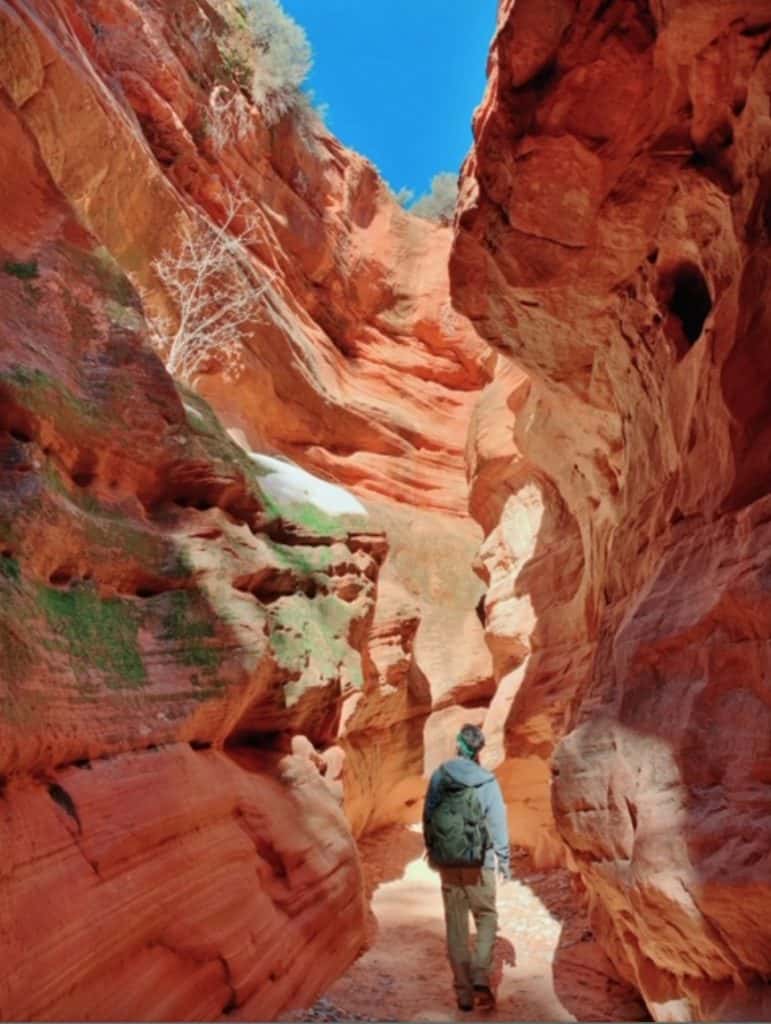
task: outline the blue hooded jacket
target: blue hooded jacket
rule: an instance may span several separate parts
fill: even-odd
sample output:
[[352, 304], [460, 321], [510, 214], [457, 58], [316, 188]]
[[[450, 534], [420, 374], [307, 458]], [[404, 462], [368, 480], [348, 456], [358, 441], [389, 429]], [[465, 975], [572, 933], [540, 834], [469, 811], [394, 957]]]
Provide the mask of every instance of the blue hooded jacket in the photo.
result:
[[480, 802], [484, 811], [492, 845], [486, 852], [484, 866], [494, 870], [497, 858], [499, 872], [506, 878], [510, 878], [510, 853], [507, 816], [499, 783], [494, 775], [475, 761], [462, 757], [457, 757], [446, 762], [434, 772], [429, 783], [423, 811], [423, 829], [425, 834], [427, 823], [441, 800], [443, 784], [442, 775], [443, 771], [462, 784], [476, 787]]

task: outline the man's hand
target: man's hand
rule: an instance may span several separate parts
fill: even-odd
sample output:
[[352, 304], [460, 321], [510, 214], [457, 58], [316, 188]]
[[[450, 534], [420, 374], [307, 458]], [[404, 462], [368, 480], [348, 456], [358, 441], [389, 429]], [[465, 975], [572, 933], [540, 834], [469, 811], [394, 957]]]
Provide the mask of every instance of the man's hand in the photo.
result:
[[510, 872], [499, 871], [498, 876], [498, 886], [506, 886], [512, 882], [512, 877]]

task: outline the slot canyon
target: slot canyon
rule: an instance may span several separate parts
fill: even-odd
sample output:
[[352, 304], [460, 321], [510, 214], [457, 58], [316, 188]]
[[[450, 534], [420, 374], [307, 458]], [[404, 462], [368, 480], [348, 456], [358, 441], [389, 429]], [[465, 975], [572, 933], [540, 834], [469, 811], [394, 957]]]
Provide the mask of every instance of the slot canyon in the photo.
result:
[[466, 722], [485, 730], [483, 764], [496, 774], [506, 803], [515, 879], [500, 890], [493, 1020], [771, 1020], [771, 625], [771, 221], [771, 0], [501, 0], [453, 216], [431, 219], [406, 210], [369, 160], [341, 144], [306, 102], [267, 111], [248, 86], [270, 49], [255, 47], [239, 0], [0, 0], [0, 920], [0, 1020], [471, 1020], [453, 1001], [438, 876], [424, 862], [420, 824], [426, 785]]

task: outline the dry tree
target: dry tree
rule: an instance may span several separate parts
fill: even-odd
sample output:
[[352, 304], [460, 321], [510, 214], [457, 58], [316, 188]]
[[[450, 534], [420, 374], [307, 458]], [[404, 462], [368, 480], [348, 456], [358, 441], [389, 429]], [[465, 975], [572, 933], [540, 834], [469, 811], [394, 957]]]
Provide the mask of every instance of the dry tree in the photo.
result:
[[389, 185], [389, 189], [394, 200], [404, 208], [408, 208], [410, 203], [412, 203], [414, 199], [414, 191], [406, 187], [402, 187], [398, 191], [394, 191]]
[[255, 239], [254, 224], [234, 231], [241, 209], [234, 197], [229, 196], [225, 206], [225, 217], [220, 225], [209, 221], [187, 226], [177, 247], [165, 250], [152, 264], [174, 310], [172, 315], [148, 313], [151, 341], [163, 358], [170, 374], [185, 379], [214, 359], [228, 381], [236, 380], [243, 366], [243, 343], [246, 331], [259, 314], [265, 292], [271, 285], [273, 273], [261, 279], [250, 257], [248, 247]]
[[446, 225], [452, 223], [458, 196], [458, 186], [457, 175], [451, 172], [443, 172], [433, 177], [430, 192], [421, 198], [410, 207], [410, 212], [425, 219], [435, 221]]
[[239, 90], [230, 90], [222, 85], [216, 85], [209, 96], [209, 115], [207, 123], [207, 130], [214, 152], [218, 157], [227, 144], [243, 140], [247, 136], [250, 126], [250, 109], [247, 101]]
[[312, 51], [305, 32], [283, 9], [277, 0], [244, 0], [246, 16], [256, 49], [251, 87], [252, 98], [269, 124], [275, 123], [288, 111], [296, 107], [302, 96], [300, 88], [312, 65]]
[[252, 102], [267, 126], [273, 125], [290, 111], [295, 116], [298, 126], [310, 145], [314, 145], [314, 134], [325, 121], [326, 107], [314, 100], [312, 91], [302, 91], [301, 87], [312, 65], [312, 50], [304, 30], [283, 9], [278, 0], [242, 0], [241, 10], [248, 38], [240, 55], [228, 50], [224, 55], [231, 80], [229, 85], [217, 84], [210, 94], [206, 131], [217, 156], [227, 144], [245, 138], [251, 125], [251, 112], [243, 91], [247, 88]]

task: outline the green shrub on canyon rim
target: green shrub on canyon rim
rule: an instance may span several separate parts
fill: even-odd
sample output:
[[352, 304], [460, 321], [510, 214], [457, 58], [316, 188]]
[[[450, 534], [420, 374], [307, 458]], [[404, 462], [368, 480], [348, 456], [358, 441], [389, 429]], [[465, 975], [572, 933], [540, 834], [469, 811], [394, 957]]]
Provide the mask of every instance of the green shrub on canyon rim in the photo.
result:
[[247, 21], [254, 40], [256, 50], [251, 86], [252, 98], [269, 123], [274, 123], [301, 101], [300, 87], [308, 74], [312, 64], [312, 51], [304, 30], [286, 14], [277, 0], [244, 0]]

